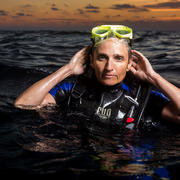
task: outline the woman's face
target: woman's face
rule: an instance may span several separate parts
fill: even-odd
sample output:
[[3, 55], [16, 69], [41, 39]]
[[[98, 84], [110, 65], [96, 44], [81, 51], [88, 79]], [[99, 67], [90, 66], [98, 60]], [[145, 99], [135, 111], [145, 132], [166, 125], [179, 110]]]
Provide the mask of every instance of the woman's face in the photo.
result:
[[126, 74], [126, 73], [129, 69], [131, 65], [130, 63], [129, 65], [129, 56], [128, 49], [127, 45], [116, 38], [109, 38], [111, 39], [104, 40], [93, 52], [93, 53], [90, 58], [91, 66], [94, 69], [97, 80], [101, 83], [105, 85], [110, 86], [115, 85], [119, 83], [125, 78]]

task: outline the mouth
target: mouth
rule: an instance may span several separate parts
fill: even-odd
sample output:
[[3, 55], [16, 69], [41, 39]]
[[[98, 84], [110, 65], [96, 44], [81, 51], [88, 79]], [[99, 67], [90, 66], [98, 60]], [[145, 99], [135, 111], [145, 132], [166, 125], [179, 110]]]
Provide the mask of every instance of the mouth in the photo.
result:
[[104, 74], [104, 78], [110, 79], [115, 77], [115, 75], [113, 74]]

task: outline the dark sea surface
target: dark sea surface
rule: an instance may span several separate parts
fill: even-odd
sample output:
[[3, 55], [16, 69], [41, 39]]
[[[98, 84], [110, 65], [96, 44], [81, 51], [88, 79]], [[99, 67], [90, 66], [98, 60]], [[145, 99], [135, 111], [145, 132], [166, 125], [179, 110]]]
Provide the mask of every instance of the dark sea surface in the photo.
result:
[[[153, 132], [150, 131], [142, 134], [122, 134], [100, 124], [91, 122], [90, 126], [86, 128], [86, 123], [80, 119], [74, 119], [66, 120], [62, 118], [54, 112], [54, 108], [50, 107], [44, 108], [38, 112], [34, 110], [23, 110], [15, 108], [13, 105], [14, 100], [28, 87], [35, 82], [53, 72], [68, 62], [73, 55], [79, 50], [85, 46], [91, 44], [89, 32], [69, 32], [47, 31], [1, 31], [0, 34], [0, 141], [0, 172], [3, 177], [42, 178], [47, 177], [53, 179], [90, 179], [94, 178], [113, 179], [145, 179], [149, 180], [166, 179], [180, 179], [180, 135], [179, 128], [170, 127]], [[180, 32], [149, 32], [136, 32], [134, 41], [133, 48], [140, 51], [149, 58], [155, 70], [172, 83], [180, 87]]]

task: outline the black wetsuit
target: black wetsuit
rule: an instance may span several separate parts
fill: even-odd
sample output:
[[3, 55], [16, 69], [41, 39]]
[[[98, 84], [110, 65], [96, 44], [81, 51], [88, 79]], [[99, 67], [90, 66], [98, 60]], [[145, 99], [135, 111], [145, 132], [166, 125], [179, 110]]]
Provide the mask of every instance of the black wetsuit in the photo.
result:
[[[138, 87], [134, 88], [135, 85], [131, 86], [125, 81], [119, 84], [110, 87], [104, 86], [97, 82], [95, 78], [88, 78], [79, 76], [82, 77], [75, 80], [69, 79], [62, 82], [57, 85], [52, 89], [51, 89], [50, 93], [55, 99], [57, 104], [61, 107], [63, 111], [69, 112], [83, 115], [86, 118], [95, 118], [101, 121], [114, 123], [120, 126], [125, 126], [132, 123], [131, 121], [136, 121], [136, 119], [140, 118], [141, 123], [150, 123], [151, 124], [155, 122], [152, 119], [158, 122], [161, 118], [161, 112], [163, 108], [170, 101], [163, 94], [157, 91], [153, 90], [149, 93], [146, 85], [142, 85], [141, 88], [140, 94], [137, 100], [138, 105], [136, 105], [136, 100], [135, 102], [131, 101], [137, 96]], [[131, 118], [129, 118], [131, 107], [135, 105], [135, 110], [132, 114]], [[148, 99], [147, 103], [143, 102]], [[129, 125], [131, 129], [134, 128]], [[142, 108], [146, 105], [145, 109]], [[133, 91], [130, 89], [136, 89]], [[149, 95], [149, 98], [146, 97]], [[143, 111], [143, 114], [140, 112]]]

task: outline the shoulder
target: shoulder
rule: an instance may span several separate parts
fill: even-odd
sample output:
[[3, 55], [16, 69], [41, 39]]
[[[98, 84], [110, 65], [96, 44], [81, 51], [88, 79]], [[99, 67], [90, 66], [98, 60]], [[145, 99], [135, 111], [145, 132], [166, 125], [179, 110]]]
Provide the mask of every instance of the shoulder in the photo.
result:
[[59, 83], [50, 90], [49, 92], [55, 99], [57, 94], [59, 92], [60, 92], [64, 94], [70, 93], [75, 82], [76, 78], [74, 77], [70, 78], [68, 78]]
[[149, 99], [148, 103], [150, 107], [151, 106], [154, 110], [156, 108], [160, 108], [161, 111], [168, 103], [169, 105], [170, 100], [161, 92], [155, 89], [152, 89], [150, 93]]
[[153, 86], [150, 92], [149, 101], [151, 101], [153, 104], [153, 102], [158, 104], [161, 103], [165, 103], [165, 104], [169, 102], [170, 102], [169, 98], [167, 97], [160, 91], [156, 88], [154, 87]]
[[154, 89], [152, 89], [150, 93], [150, 97], [153, 98], [159, 99], [160, 101], [160, 99], [165, 101], [169, 101], [169, 99], [161, 92]]
[[152, 118], [158, 120], [162, 119], [162, 110], [169, 104], [170, 100], [161, 92], [155, 89], [152, 89], [150, 93], [148, 102], [146, 108], [146, 112], [149, 116], [154, 117]]

